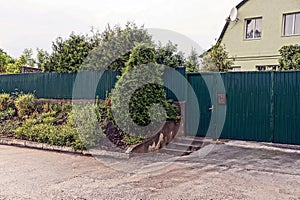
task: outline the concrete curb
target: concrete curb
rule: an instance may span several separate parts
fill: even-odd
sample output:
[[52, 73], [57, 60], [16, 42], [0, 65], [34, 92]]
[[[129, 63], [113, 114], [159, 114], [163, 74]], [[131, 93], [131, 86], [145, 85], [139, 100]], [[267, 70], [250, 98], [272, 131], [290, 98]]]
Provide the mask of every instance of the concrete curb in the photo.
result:
[[[22, 147], [41, 150], [50, 151], [61, 153], [65, 153], [76, 154], [84, 156], [103, 157], [108, 157], [120, 159], [128, 159], [134, 156], [130, 151], [126, 151], [125, 153], [116, 151], [99, 150], [81, 151], [76, 151], [71, 147], [59, 146], [23, 140], [18, 139], [6, 138], [0, 138], [0, 145], [6, 145], [13, 146]], [[209, 143], [224, 144], [228, 146], [232, 146], [245, 148], [258, 149], [263, 149], [268, 150], [279, 151], [287, 153], [295, 153], [300, 154], [300, 146], [296, 145], [275, 144], [273, 143], [263, 143], [247, 141], [240, 141], [236, 140], [222, 141], [223, 140], [218, 141], [204, 140]]]
[[42, 143], [35, 142], [17, 139], [5, 138], [0, 138], [0, 145], [8, 145], [12, 146], [25, 147], [30, 148], [43, 150], [60, 152], [67, 153], [72, 153], [85, 155], [89, 155], [90, 153], [86, 151], [73, 151], [75, 150], [71, 147], [59, 146]]
[[0, 145], [5, 145], [21, 147], [36, 149], [41, 150], [57, 152], [62, 153], [68, 153], [81, 155], [86, 156], [101, 156], [117, 158], [121, 158], [126, 159], [130, 158], [130, 154], [128, 153], [117, 152], [111, 151], [102, 150], [82, 151], [75, 151], [72, 147], [60, 146], [53, 145], [42, 143], [35, 142], [17, 139], [5, 138], [0, 138]]

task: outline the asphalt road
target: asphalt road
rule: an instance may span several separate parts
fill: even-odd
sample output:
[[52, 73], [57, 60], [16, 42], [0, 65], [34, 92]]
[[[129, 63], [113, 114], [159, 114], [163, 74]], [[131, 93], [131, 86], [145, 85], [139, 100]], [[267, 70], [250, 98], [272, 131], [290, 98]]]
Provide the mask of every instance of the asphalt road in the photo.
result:
[[149, 154], [128, 159], [119, 159], [107, 158], [107, 159], [82, 156], [0, 145], [0, 199], [300, 199], [300, 154], [263, 149], [251, 148], [245, 148], [221, 144], [215, 146], [209, 154], [203, 158], [196, 152], [189, 156], [178, 158], [172, 158], [168, 156]]

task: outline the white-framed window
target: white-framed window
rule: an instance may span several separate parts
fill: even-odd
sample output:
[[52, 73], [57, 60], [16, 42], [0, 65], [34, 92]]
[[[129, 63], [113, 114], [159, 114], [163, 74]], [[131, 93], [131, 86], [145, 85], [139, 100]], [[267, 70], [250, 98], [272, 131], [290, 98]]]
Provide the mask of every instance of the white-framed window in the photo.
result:
[[279, 68], [278, 67], [277, 65], [260, 65], [256, 66], [257, 70], [260, 71], [275, 71]]
[[241, 71], [241, 66], [233, 66], [228, 70], [231, 72], [236, 72]]
[[287, 36], [300, 35], [300, 12], [296, 13], [284, 14], [283, 16], [283, 36]]
[[259, 18], [246, 19], [245, 22], [245, 38], [248, 39], [260, 39], [262, 36], [262, 17], [257, 17]]

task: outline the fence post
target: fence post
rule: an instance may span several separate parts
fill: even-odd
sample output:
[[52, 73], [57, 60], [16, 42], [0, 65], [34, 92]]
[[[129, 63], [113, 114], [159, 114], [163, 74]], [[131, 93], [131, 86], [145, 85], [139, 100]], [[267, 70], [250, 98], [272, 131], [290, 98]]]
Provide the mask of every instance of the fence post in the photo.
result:
[[185, 73], [186, 80], [185, 89], [185, 114], [184, 113], [185, 120], [184, 118], [185, 123], [184, 132], [184, 136], [187, 136], [188, 134], [188, 130], [189, 132], [188, 127], [189, 118], [188, 114], [189, 115], [188, 111], [189, 101], [188, 103], [189, 95], [189, 90], [188, 92], [189, 87], [188, 87], [189, 85], [188, 84], [190, 83], [189, 78], [189, 74], [187, 73]]
[[275, 94], [274, 92], [275, 77], [275, 73], [273, 70], [271, 73], [271, 80], [270, 97], [270, 124], [271, 136], [271, 140], [269, 141], [274, 142], [275, 126], [275, 97], [274, 98]]

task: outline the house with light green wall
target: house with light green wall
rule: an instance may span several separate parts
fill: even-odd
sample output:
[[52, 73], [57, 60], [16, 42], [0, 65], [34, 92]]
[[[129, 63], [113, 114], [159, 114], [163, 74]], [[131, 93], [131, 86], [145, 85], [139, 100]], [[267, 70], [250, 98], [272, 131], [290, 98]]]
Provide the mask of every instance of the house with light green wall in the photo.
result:
[[225, 45], [226, 51], [228, 51], [230, 59], [234, 62], [232, 71], [245, 71], [268, 70], [272, 70], [277, 69], [280, 55], [278, 50], [285, 45], [300, 44], [300, 0], [245, 0], [236, 6], [237, 15], [236, 19], [232, 19], [228, 18], [220, 36], [218, 42]]

